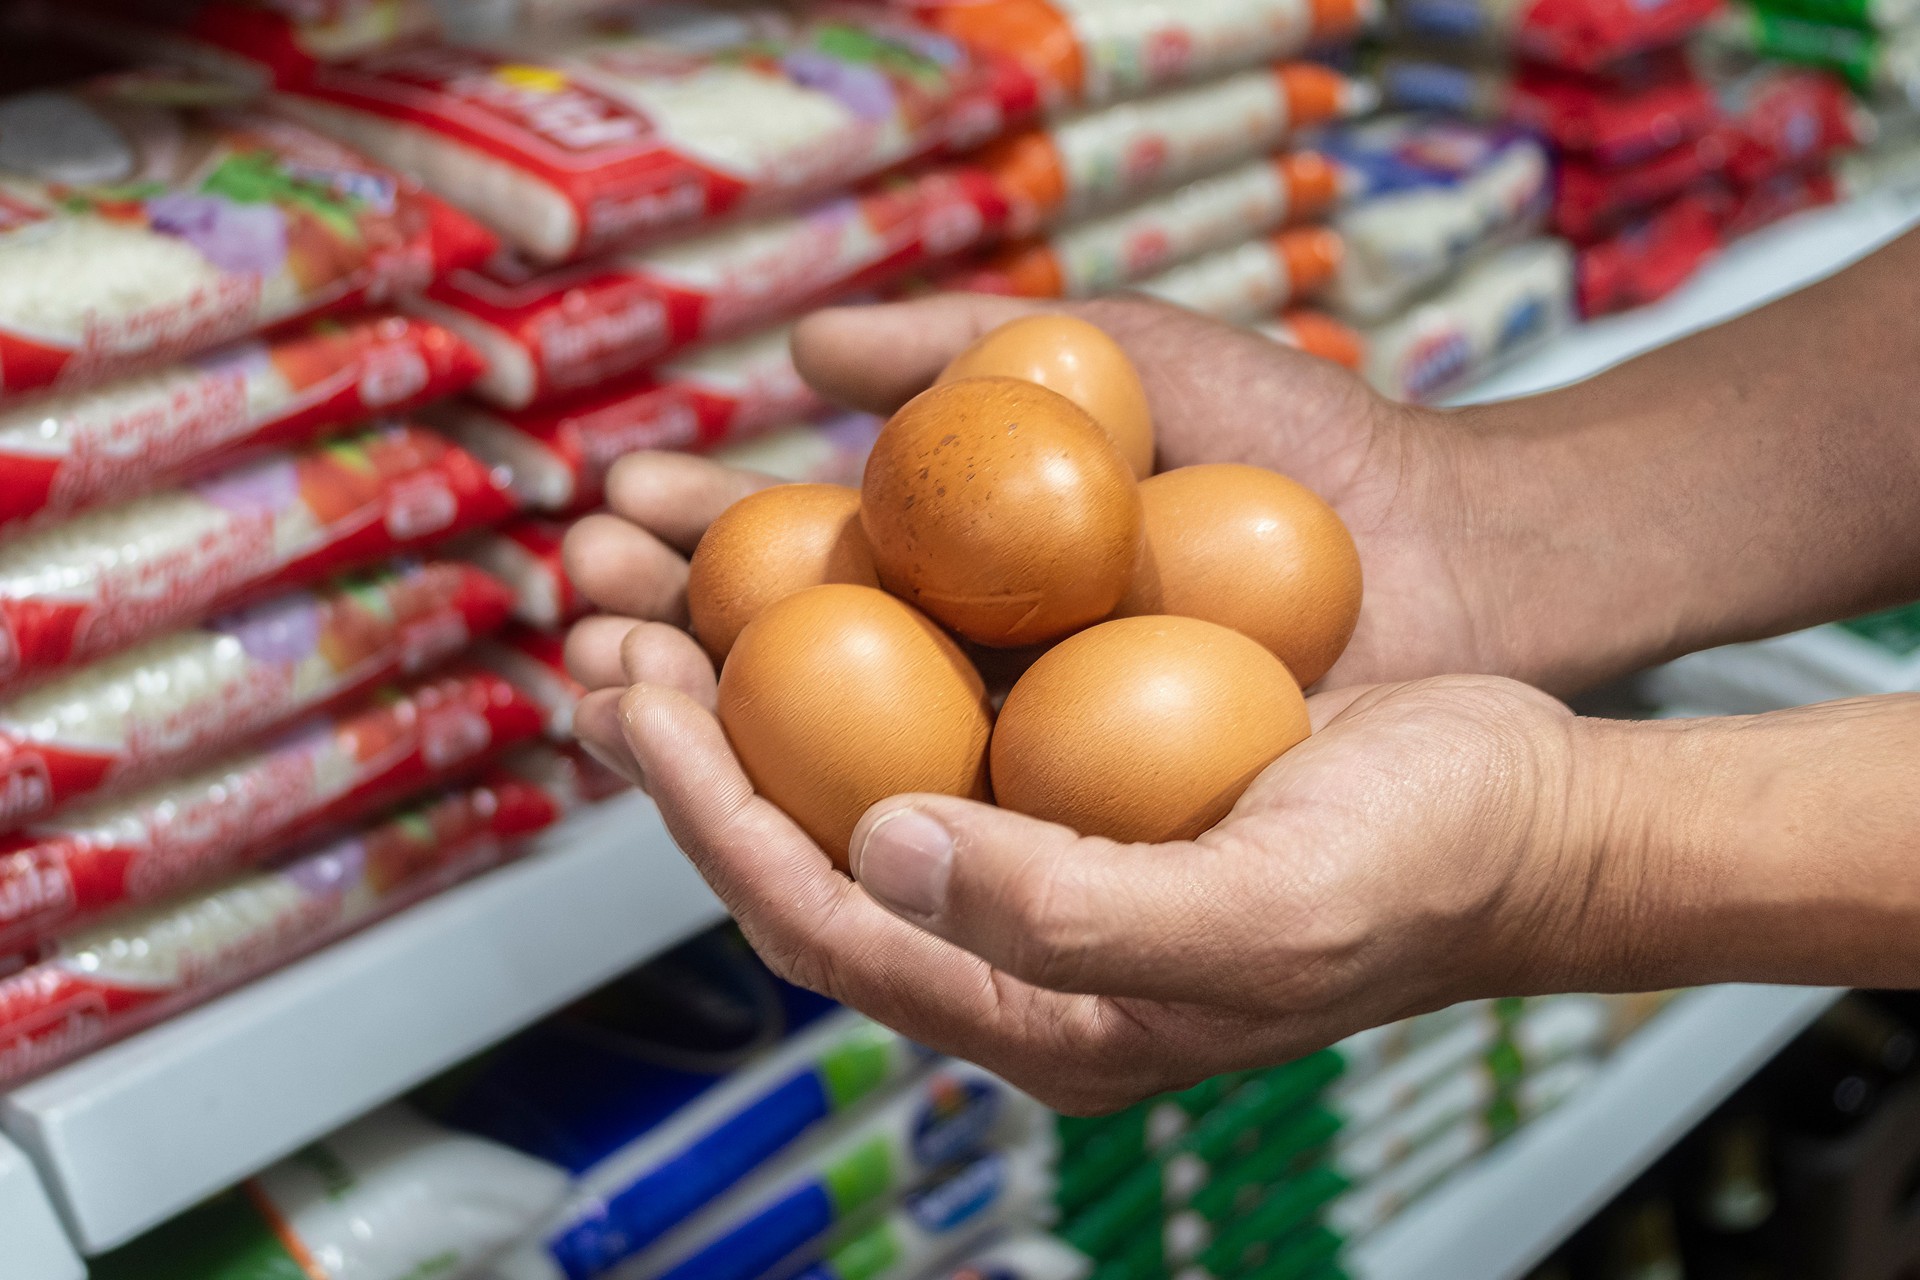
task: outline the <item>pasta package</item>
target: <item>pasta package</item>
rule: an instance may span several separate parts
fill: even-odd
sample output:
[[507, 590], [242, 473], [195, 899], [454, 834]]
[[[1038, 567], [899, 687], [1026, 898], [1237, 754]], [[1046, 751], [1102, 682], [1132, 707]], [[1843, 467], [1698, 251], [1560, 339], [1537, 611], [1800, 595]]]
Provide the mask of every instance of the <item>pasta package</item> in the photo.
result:
[[242, 450], [301, 444], [328, 428], [425, 405], [469, 386], [483, 369], [478, 355], [452, 332], [426, 321], [385, 314], [346, 322], [321, 321], [293, 334], [244, 342], [152, 373], [134, 375], [102, 387], [33, 399], [0, 412], [0, 526], [73, 512], [152, 489], [182, 474], [233, 460]]
[[420, 45], [318, 70], [287, 99], [291, 110], [457, 200], [532, 262], [551, 265], [628, 245], [651, 235], [729, 214], [791, 205], [920, 156], [974, 145], [996, 135], [1034, 106], [1035, 84], [1012, 60], [976, 52], [881, 5], [817, 5], [799, 12], [767, 5], [727, 9], [639, 7], [616, 21], [549, 37], [477, 46]]
[[95, 385], [139, 368], [167, 363], [293, 319], [386, 300], [490, 255], [496, 243], [482, 228], [412, 183], [307, 128], [213, 88], [154, 77], [122, 77], [63, 91], [36, 91], [0, 99], [0, 399], [25, 391]]

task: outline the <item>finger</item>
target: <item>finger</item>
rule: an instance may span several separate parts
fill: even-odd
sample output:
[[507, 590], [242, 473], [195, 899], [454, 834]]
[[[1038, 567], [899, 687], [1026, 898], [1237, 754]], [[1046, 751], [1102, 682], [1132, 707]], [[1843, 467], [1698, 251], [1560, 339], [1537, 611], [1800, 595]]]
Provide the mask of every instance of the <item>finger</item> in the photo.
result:
[[633, 682], [626, 676], [622, 661], [621, 646], [628, 633], [639, 624], [635, 619], [610, 615], [594, 615], [581, 620], [571, 627], [564, 642], [563, 655], [567, 670], [578, 682], [590, 690], [613, 688], [623, 689]]
[[855, 408], [886, 415], [931, 384], [947, 362], [981, 336], [1009, 320], [1044, 308], [1028, 300], [981, 294], [954, 293], [895, 303], [831, 308], [815, 312], [798, 322], [791, 342], [795, 363], [803, 378], [828, 399]]
[[609, 508], [685, 555], [690, 555], [708, 526], [721, 512], [744, 495], [778, 482], [774, 478], [687, 454], [642, 452], [623, 456], [609, 471], [606, 487]]
[[1313, 733], [1318, 733], [1347, 712], [1356, 703], [1381, 686], [1374, 685], [1352, 685], [1317, 693], [1307, 698], [1307, 703]]
[[659, 623], [640, 623], [626, 634], [620, 647], [620, 659], [626, 684], [644, 684], [674, 689], [686, 695], [708, 712], [714, 711], [717, 703], [717, 678], [712, 661], [690, 634], [679, 628]]
[[887, 800], [864, 815], [852, 838], [850, 856], [855, 879], [876, 899], [899, 914], [1023, 980], [1053, 990], [1179, 1001], [1211, 1001], [1225, 995], [1242, 966], [1235, 952], [1241, 922], [1257, 902], [1246, 861], [1236, 850], [1205, 843], [1121, 844], [984, 804], [944, 796], [916, 795]]
[[576, 738], [588, 753], [633, 785], [645, 789], [645, 781], [626, 741], [619, 712], [620, 700], [626, 691], [624, 687], [593, 690], [576, 705], [573, 720], [573, 731]]
[[681, 555], [640, 526], [614, 515], [595, 513], [575, 522], [562, 543], [565, 572], [582, 593], [607, 613], [672, 622], [685, 622], [688, 564]]

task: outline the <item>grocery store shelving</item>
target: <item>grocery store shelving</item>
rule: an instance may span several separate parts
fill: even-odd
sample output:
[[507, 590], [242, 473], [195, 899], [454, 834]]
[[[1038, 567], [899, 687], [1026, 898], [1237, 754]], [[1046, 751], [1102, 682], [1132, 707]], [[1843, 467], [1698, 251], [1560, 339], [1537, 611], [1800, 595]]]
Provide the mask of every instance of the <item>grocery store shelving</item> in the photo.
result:
[[1682, 996], [1626, 1042], [1594, 1082], [1563, 1107], [1530, 1124], [1474, 1166], [1451, 1179], [1354, 1251], [1347, 1267], [1356, 1280], [1516, 1280], [1665, 1151], [1841, 993], [1832, 989], [1750, 986], [1703, 988]]
[[40, 1178], [27, 1157], [4, 1137], [0, 1137], [0, 1280], [82, 1280], [85, 1270], [43, 1189]]
[[[30, 1083], [0, 1100], [0, 1124], [36, 1161], [82, 1252], [97, 1253], [135, 1235], [617, 974], [723, 915], [720, 906], [672, 844], [650, 803], [633, 793], [582, 814], [545, 837], [537, 852], [229, 995]], [[0, 1280], [15, 1280], [8, 1271], [5, 1151], [0, 1151]], [[61, 1280], [63, 1272], [42, 1270], [19, 1280]]]

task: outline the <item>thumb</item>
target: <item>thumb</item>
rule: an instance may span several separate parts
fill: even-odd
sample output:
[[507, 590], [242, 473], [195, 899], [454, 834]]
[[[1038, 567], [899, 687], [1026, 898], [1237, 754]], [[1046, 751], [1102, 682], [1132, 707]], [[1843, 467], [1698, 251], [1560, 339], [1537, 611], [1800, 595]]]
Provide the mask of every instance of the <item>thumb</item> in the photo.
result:
[[1005, 322], [1046, 308], [1027, 300], [993, 295], [956, 293], [936, 295], [902, 302], [830, 308], [814, 312], [797, 323], [791, 343], [795, 365], [807, 383], [833, 402], [874, 413], [889, 414], [930, 385], [949, 361], [977, 339]]

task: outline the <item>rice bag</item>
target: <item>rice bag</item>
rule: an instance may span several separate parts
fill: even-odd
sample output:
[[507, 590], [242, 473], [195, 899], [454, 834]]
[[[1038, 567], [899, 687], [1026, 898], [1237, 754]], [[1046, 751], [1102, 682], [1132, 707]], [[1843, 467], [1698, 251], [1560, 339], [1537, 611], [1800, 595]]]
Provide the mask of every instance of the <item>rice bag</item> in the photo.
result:
[[1818, 71], [1763, 65], [1720, 86], [1719, 94], [1725, 115], [1726, 176], [1737, 185], [1752, 186], [1785, 171], [1809, 169], [1871, 140], [1875, 127], [1873, 118], [1834, 76]]
[[80, 797], [109, 788], [122, 788], [191, 766], [308, 712], [326, 707], [395, 675], [418, 674], [502, 624], [512, 603], [505, 587], [474, 567], [457, 562], [399, 567], [313, 591], [297, 591], [140, 645], [0, 704], [0, 830], [40, 817]]
[[947, 287], [1041, 298], [1082, 298], [1120, 288], [1174, 264], [1286, 224], [1314, 219], [1336, 203], [1344, 193], [1341, 173], [1322, 156], [1313, 151], [1294, 151], [1247, 163], [1144, 200], [1125, 210], [1056, 229], [1040, 239], [1012, 245], [989, 256], [982, 266], [961, 270]]
[[422, 180], [481, 219], [532, 262], [551, 265], [623, 247], [656, 233], [735, 213], [793, 205], [921, 155], [984, 142], [1033, 107], [1035, 87], [1008, 59], [972, 53], [882, 5], [827, 5], [796, 12], [770, 5], [719, 9], [636, 6], [617, 24], [484, 46], [417, 45], [318, 70], [290, 93], [288, 110]]
[[1197, 178], [1275, 151], [1298, 129], [1370, 112], [1377, 99], [1371, 85], [1312, 62], [1285, 62], [1089, 111], [994, 142], [973, 157], [993, 173], [1011, 201], [1011, 231], [1022, 235], [1116, 208], [1152, 191]]
[[1691, 193], [1607, 238], [1579, 249], [1576, 260], [1576, 301], [1581, 317], [1589, 318], [1655, 302], [1686, 282], [1723, 244], [1720, 217], [1713, 201], [1701, 193]]
[[181, 487], [89, 513], [0, 543], [0, 686], [101, 655], [225, 605], [498, 522], [515, 509], [501, 478], [443, 436], [403, 424], [242, 466]]
[[18, 951], [83, 916], [176, 893], [279, 852], [291, 836], [360, 817], [382, 804], [456, 775], [545, 727], [542, 711], [533, 698], [491, 672], [469, 669], [378, 696], [369, 706], [306, 723], [278, 739], [217, 765], [35, 823], [0, 841], [0, 952]]
[[137, 368], [169, 362], [295, 318], [381, 301], [489, 256], [495, 243], [480, 227], [411, 183], [301, 125], [252, 106], [168, 106], [170, 101], [209, 90], [122, 77], [64, 91], [39, 91], [0, 99], [0, 398], [40, 388], [94, 385]]
[[1295, 301], [1314, 295], [1338, 274], [1346, 251], [1341, 236], [1322, 227], [1287, 229], [1204, 255], [1136, 283], [1137, 291], [1232, 324], [1250, 324]]
[[1356, 370], [1361, 369], [1366, 357], [1366, 340], [1358, 331], [1324, 313], [1304, 308], [1289, 308], [1272, 318], [1258, 322], [1253, 327], [1255, 331], [1278, 343]]
[[1751, 187], [1719, 193], [1721, 232], [1724, 241], [1731, 242], [1804, 211], [1836, 204], [1847, 194], [1830, 166], [1818, 166], [1811, 169], [1794, 170], [1774, 175]]
[[478, 354], [448, 330], [424, 321], [387, 314], [340, 323], [324, 320], [300, 332], [231, 346], [152, 373], [134, 375], [102, 387], [39, 398], [0, 410], [0, 526], [71, 512], [156, 488], [179, 474], [234, 460], [241, 450], [302, 444], [326, 429], [381, 413], [405, 411], [470, 386], [483, 369]]
[[957, 165], [888, 180], [796, 213], [771, 216], [594, 264], [542, 273], [504, 262], [483, 271], [458, 272], [434, 287], [414, 306], [467, 338], [489, 361], [479, 392], [494, 404], [518, 408], [601, 384], [697, 342], [740, 334], [784, 319], [834, 294], [898, 276], [916, 265], [960, 252], [994, 237], [1005, 224], [1007, 203], [986, 171]]
[[46, 948], [46, 958], [0, 982], [0, 1082], [16, 1083], [262, 974], [499, 862], [515, 840], [556, 822], [571, 798], [502, 764], [482, 784], [430, 800], [275, 868], [241, 873], [214, 887], [63, 934]]
[[506, 678], [514, 686], [539, 706], [548, 735], [561, 743], [574, 741], [572, 726], [574, 711], [587, 691], [570, 673], [565, 662], [564, 638], [558, 634], [535, 630], [523, 626], [511, 628], [498, 637], [481, 641], [473, 650], [476, 661]]
[[1723, 9], [1720, 0], [1391, 0], [1391, 26], [1395, 34], [1410, 42], [1497, 53], [1512, 53], [1557, 67], [1578, 71], [1597, 72], [1630, 56], [1678, 44], [1709, 22]]
[[1347, 250], [1327, 294], [1330, 310], [1362, 325], [1384, 319], [1484, 247], [1528, 236], [1543, 223], [1551, 192], [1549, 155], [1538, 140], [1512, 127], [1485, 127], [1428, 117], [1393, 117], [1333, 130], [1315, 143], [1339, 165], [1362, 175], [1367, 197], [1340, 211], [1332, 221]]
[[493, 1142], [444, 1130], [403, 1105], [393, 1103], [311, 1144], [232, 1189], [90, 1263], [93, 1280], [416, 1280], [428, 1274], [461, 1275], [530, 1229], [567, 1189], [565, 1172]]
[[1857, 92], [1866, 97], [1920, 107], [1920, 27], [1908, 27], [1888, 32], [1865, 31], [1756, 8], [1742, 8], [1730, 13], [1712, 28], [1712, 40], [1718, 47], [1826, 70], [1841, 77]]
[[930, 26], [974, 48], [1017, 60], [1039, 83], [1050, 108], [1097, 105], [1135, 97], [1173, 84], [1210, 78], [1356, 36], [1377, 15], [1375, 0], [1200, 0], [1182, 5], [1142, 4], [1135, 0], [904, 0]]
[[700, 349], [599, 390], [549, 406], [513, 411], [489, 409], [467, 401], [446, 405], [430, 417], [476, 456], [506, 472], [514, 495], [529, 508], [544, 511], [576, 511], [600, 503], [607, 473], [620, 456], [639, 450], [704, 450], [826, 411], [828, 405], [795, 371], [789, 349], [790, 328], [785, 326], [741, 340]]
[[1578, 157], [1561, 156], [1554, 178], [1553, 228], [1579, 244], [1599, 239], [1634, 218], [1719, 175], [1725, 168], [1729, 148], [1726, 129], [1719, 129], [1635, 164], [1606, 167]]
[[1540, 239], [1505, 248], [1467, 266], [1455, 280], [1402, 315], [1375, 328], [1367, 334], [1364, 371], [1370, 383], [1384, 395], [1417, 403], [1430, 402], [1455, 392], [1569, 328], [1574, 319], [1574, 272], [1572, 252], [1559, 240]]
[[529, 515], [482, 535], [465, 550], [469, 558], [506, 586], [512, 595], [512, 618], [538, 631], [555, 632], [590, 611], [590, 603], [577, 591], [566, 574], [562, 553], [568, 522]]

